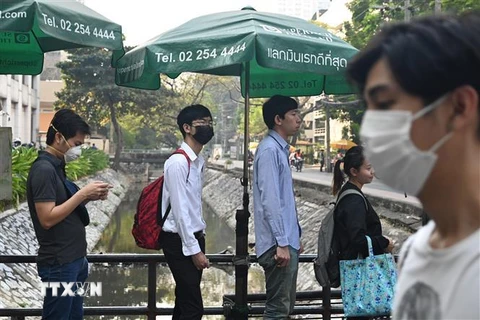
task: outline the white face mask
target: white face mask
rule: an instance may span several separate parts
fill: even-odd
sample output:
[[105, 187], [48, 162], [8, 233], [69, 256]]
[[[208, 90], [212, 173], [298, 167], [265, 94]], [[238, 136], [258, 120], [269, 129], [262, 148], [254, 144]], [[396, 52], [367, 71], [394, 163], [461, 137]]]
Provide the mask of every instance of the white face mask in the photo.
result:
[[76, 160], [80, 157], [82, 152], [81, 145], [72, 147], [70, 145], [63, 135], [62, 136], [64, 140], [70, 148], [65, 152], [64, 157], [66, 163]]
[[362, 123], [360, 133], [361, 140], [364, 144], [366, 158], [371, 162], [379, 179], [386, 184], [393, 188], [411, 195], [417, 196], [422, 189], [434, 166], [438, 157], [435, 152], [451, 137], [452, 131], [442, 138], [427, 151], [419, 150], [413, 143], [410, 137], [411, 126], [413, 122], [438, 107], [445, 100], [446, 94], [418, 112], [414, 114], [408, 111], [398, 110], [370, 110], [366, 111]]
[[74, 146], [76, 147], [72, 147], [69, 149], [67, 151], [64, 155], [65, 161], [67, 163], [78, 159], [81, 155], [82, 151], [81, 146]]

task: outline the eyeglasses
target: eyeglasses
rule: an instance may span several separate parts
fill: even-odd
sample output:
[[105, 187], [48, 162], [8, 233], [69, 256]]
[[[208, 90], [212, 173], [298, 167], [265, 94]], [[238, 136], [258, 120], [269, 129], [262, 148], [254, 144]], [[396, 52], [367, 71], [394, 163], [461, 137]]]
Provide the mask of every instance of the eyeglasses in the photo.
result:
[[193, 126], [208, 126], [213, 127], [215, 126], [215, 122], [211, 120], [210, 121], [204, 120], [194, 120], [192, 123]]

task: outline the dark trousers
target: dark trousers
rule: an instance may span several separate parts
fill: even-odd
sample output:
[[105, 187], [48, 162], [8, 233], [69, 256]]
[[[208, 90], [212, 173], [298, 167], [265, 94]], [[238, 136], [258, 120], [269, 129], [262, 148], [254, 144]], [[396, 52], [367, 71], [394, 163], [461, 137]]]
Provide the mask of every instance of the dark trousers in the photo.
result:
[[[83, 319], [83, 295], [68, 296], [70, 295], [61, 296], [64, 291], [62, 286], [60, 287], [56, 295], [52, 295], [52, 289], [47, 289], [43, 304], [42, 319], [45, 320], [79, 320]], [[77, 282], [85, 282], [88, 276], [88, 262], [86, 258], [82, 257], [72, 262], [61, 265], [57, 264], [53, 265], [37, 265], [37, 269], [42, 282], [46, 283], [53, 282], [64, 282], [68, 283]], [[74, 285], [71, 291], [76, 292], [78, 286]]]
[[[183, 255], [181, 239], [179, 235], [175, 233], [164, 232], [162, 235], [163, 250], [169, 267], [173, 275], [176, 284], [175, 291], [175, 305], [172, 319], [201, 319], [204, 311], [200, 285], [202, 274], [202, 270], [198, 270], [193, 263], [192, 257]], [[205, 254], [205, 238], [202, 236], [198, 236], [197, 239], [201, 249]]]

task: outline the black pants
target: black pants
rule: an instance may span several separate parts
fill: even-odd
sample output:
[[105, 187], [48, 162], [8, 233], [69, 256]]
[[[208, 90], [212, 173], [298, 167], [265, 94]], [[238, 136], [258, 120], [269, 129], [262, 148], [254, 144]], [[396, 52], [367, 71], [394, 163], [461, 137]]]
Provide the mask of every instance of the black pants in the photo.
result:
[[[202, 270], [198, 270], [194, 265], [191, 257], [183, 255], [181, 239], [179, 235], [175, 233], [162, 232], [162, 236], [163, 250], [169, 267], [172, 273], [176, 283], [175, 292], [175, 305], [172, 319], [201, 319], [204, 311], [200, 285], [202, 274]], [[201, 249], [205, 254], [205, 239], [202, 235], [197, 237]]]

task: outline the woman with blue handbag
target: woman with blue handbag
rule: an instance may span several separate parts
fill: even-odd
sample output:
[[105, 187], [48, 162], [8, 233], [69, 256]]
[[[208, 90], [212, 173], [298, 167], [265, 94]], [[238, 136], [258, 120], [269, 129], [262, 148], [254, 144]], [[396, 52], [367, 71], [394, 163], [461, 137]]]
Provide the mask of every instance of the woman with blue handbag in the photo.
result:
[[[361, 146], [355, 146], [347, 151], [344, 158], [335, 164], [333, 182], [333, 194], [339, 196], [346, 191], [350, 192], [337, 205], [334, 216], [335, 222], [334, 237], [339, 249], [339, 260], [356, 260], [359, 256], [364, 257], [368, 257], [371, 250], [374, 255], [380, 255], [393, 250], [393, 241], [382, 235], [382, 228], [379, 217], [367, 199], [366, 199], [361, 190], [364, 185], [372, 182], [374, 175], [374, 171], [370, 163], [365, 157]], [[345, 277], [342, 278], [342, 267], [343, 261], [341, 261], [341, 275], [342, 297], [344, 302], [345, 314], [349, 319], [369, 319], [369, 316], [363, 317], [359, 317], [351, 316], [348, 311], [349, 304], [346, 305], [346, 298], [344, 292], [348, 295], [354, 294], [349, 286], [356, 287], [356, 283], [345, 283]], [[372, 316], [381, 314], [373, 312]], [[340, 166], [343, 162], [343, 173]], [[368, 242], [371, 242], [370, 249], [369, 248]], [[345, 177], [349, 178], [345, 183]], [[361, 312], [353, 314], [361, 315]]]

